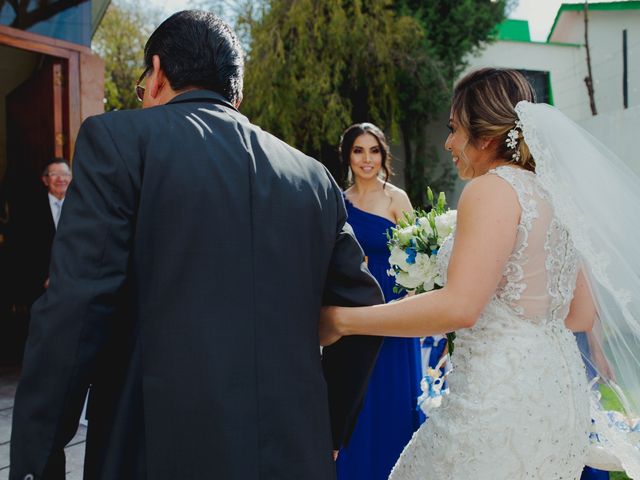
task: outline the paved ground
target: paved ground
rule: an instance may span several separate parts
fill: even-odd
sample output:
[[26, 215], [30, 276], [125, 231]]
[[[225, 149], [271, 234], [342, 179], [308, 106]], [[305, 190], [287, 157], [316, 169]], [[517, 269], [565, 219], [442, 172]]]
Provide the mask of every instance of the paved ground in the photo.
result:
[[[9, 445], [14, 398], [19, 373], [17, 369], [4, 368], [0, 368], [0, 480], [7, 480], [9, 472]], [[85, 427], [79, 426], [78, 432], [66, 449], [67, 480], [82, 480], [82, 466], [84, 457]]]

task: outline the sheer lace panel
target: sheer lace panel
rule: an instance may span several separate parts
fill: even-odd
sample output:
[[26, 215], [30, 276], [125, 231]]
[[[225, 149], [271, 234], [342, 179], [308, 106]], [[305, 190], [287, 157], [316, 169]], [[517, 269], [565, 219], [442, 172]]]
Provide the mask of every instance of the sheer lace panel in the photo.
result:
[[568, 312], [575, 285], [579, 261], [577, 253], [567, 232], [555, 218], [545, 193], [539, 185], [535, 174], [521, 169], [506, 166], [494, 169], [488, 173], [497, 175], [509, 183], [517, 194], [522, 211], [515, 245], [506, 265], [502, 279], [495, 294], [495, 298], [510, 307], [517, 315], [536, 322], [558, 320], [564, 320]]

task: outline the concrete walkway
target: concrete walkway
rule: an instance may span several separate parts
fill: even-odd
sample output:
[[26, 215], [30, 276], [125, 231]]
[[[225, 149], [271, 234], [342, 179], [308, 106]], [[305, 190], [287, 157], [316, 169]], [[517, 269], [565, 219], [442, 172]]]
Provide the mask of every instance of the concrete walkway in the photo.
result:
[[[9, 461], [11, 424], [15, 392], [18, 381], [19, 371], [15, 369], [0, 368], [0, 480], [7, 480], [9, 473]], [[67, 480], [81, 480], [84, 456], [86, 428], [81, 425], [73, 439], [65, 449], [66, 456]]]

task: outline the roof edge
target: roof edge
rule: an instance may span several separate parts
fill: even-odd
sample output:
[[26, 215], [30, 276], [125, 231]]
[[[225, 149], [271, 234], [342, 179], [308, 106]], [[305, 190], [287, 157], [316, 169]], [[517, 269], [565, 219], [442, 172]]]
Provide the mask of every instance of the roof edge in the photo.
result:
[[[635, 0], [627, 1], [621, 1], [589, 3], [588, 6], [589, 10], [601, 11], [640, 10], [640, 1]], [[563, 3], [559, 8], [546, 41], [549, 42], [561, 15], [565, 11], [581, 11], [585, 8], [583, 3], [573, 3], [571, 4]]]

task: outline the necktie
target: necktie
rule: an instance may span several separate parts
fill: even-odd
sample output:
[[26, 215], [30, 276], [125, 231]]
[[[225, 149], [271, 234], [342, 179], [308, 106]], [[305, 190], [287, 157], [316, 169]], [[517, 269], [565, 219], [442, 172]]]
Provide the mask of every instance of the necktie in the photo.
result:
[[55, 227], [57, 231], [57, 228], [61, 212], [62, 205], [62, 201], [58, 200], [57, 200], [55, 201], [54, 202], [54, 213], [53, 217]]

